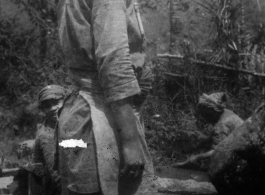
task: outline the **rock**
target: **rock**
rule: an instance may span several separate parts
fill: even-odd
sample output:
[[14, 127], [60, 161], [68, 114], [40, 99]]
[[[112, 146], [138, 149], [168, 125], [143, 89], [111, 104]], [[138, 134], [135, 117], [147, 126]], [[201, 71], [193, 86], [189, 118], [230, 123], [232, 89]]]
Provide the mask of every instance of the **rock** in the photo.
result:
[[194, 180], [190, 179], [186, 180], [182, 180], [166, 178], [158, 178], [158, 183], [159, 187], [158, 188], [158, 192], [163, 193], [175, 194], [182, 195], [194, 195], [192, 194], [201, 195], [217, 195], [217, 192], [214, 187], [210, 182], [198, 182]]
[[0, 180], [0, 194], [11, 194], [9, 189], [9, 185], [13, 182], [13, 176], [8, 176], [10, 177], [1, 177]]
[[216, 146], [216, 148], [212, 156], [210, 166], [208, 171], [210, 179], [220, 195], [265, 195], [265, 178], [264, 180], [265, 173], [265, 104], [258, 107], [251, 117], [245, 121], [242, 125], [238, 126], [229, 136]]
[[209, 180], [207, 172], [190, 170], [186, 169], [178, 168], [173, 168], [170, 166], [157, 166], [155, 170], [155, 175], [161, 178], [169, 178], [181, 180], [186, 180], [193, 179], [199, 182], [208, 182], [211, 180]]
[[12, 176], [8, 176], [10, 177], [1, 177], [0, 180], [0, 189], [7, 188], [8, 188], [8, 184], [9, 185], [13, 182], [13, 178], [15, 177]]
[[[206, 172], [196, 171], [181, 169], [175, 169], [171, 167], [167, 166], [156, 167], [156, 173], [155, 171], [156, 176], [158, 176], [156, 181], [157, 187], [158, 188], [157, 193], [152, 193], [155, 195], [177, 194], [180, 195], [184, 194], [187, 195], [214, 195], [218, 194], [214, 187], [209, 181], [209, 180], [208, 176]], [[147, 195], [149, 194], [144, 194]]]

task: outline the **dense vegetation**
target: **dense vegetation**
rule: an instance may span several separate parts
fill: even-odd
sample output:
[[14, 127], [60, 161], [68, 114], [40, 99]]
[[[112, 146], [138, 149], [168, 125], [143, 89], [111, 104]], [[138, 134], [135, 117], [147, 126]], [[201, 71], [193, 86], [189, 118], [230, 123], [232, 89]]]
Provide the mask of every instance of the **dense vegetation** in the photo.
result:
[[[236, 0], [225, 1], [221, 0], [169, 0], [165, 1], [157, 0], [139, 0], [147, 37], [147, 51], [150, 65], [155, 75], [153, 90], [145, 107], [146, 134], [156, 165], [165, 159], [180, 160], [191, 153], [200, 151], [196, 143], [205, 138], [212, 128], [196, 122], [196, 105], [201, 94], [222, 91], [227, 92], [230, 96], [228, 107], [235, 111], [242, 118], [246, 119], [263, 98], [265, 93], [263, 78], [230, 70], [208, 66], [194, 62], [196, 60], [225, 65], [236, 70], [241, 69], [262, 73], [264, 62], [265, 29], [264, 24], [265, 2], [246, 0], [242, 1]], [[37, 95], [38, 90], [48, 84], [59, 84], [71, 89], [71, 84], [68, 80], [63, 55], [60, 49], [57, 36], [56, 1], [40, 0], [10, 0], [18, 7], [17, 12], [14, 16], [0, 17], [0, 64], [1, 68], [0, 77], [0, 127], [1, 133], [0, 138], [2, 154], [10, 153], [15, 142], [34, 137], [37, 124], [41, 122], [43, 117], [36, 107]], [[157, 57], [158, 53], [181, 54], [182, 59], [166, 59]], [[26, 28], [22, 25], [20, 15], [27, 15], [26, 20], [31, 26]], [[176, 18], [172, 19], [172, 11], [175, 11]], [[172, 2], [176, 3], [173, 9]], [[7, 143], [8, 148], [3, 146]]]

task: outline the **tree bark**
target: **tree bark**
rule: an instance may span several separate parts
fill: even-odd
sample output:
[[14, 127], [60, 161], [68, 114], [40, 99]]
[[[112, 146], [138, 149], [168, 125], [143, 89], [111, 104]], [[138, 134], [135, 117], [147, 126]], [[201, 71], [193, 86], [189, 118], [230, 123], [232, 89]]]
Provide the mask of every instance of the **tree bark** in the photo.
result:
[[[43, 63], [46, 56], [47, 50], [47, 42], [46, 38], [47, 34], [47, 29], [42, 25], [41, 24], [39, 28], [40, 30], [40, 49], [39, 53], [40, 57], [40, 63]], [[42, 10], [43, 10], [47, 11], [48, 5], [46, 0], [41, 0], [41, 3], [40, 1], [42, 8]], [[40, 16], [43, 21], [47, 20], [46, 19], [46, 13], [42, 11], [41, 11], [41, 15]]]

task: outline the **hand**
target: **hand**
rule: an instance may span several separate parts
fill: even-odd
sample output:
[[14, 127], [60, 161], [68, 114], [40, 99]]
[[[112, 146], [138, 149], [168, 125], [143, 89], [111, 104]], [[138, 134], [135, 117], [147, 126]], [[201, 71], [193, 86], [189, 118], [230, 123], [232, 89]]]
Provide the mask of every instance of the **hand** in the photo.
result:
[[122, 177], [126, 177], [135, 178], [141, 175], [142, 175], [144, 168], [144, 157], [141, 149], [139, 143], [135, 141], [135, 143], [125, 144], [124, 145], [122, 150], [124, 159], [124, 166], [120, 172], [120, 174]]
[[191, 155], [188, 160], [189, 161], [192, 163], [197, 163], [198, 159], [198, 156], [196, 155]]
[[120, 130], [119, 134], [120, 136], [122, 147], [121, 145], [122, 150], [124, 165], [120, 173], [121, 176], [133, 178], [137, 177], [143, 173], [144, 165], [144, 157], [142, 149], [140, 144], [137, 120], [132, 105], [132, 96], [118, 101], [112, 102], [111, 105], [116, 121]]

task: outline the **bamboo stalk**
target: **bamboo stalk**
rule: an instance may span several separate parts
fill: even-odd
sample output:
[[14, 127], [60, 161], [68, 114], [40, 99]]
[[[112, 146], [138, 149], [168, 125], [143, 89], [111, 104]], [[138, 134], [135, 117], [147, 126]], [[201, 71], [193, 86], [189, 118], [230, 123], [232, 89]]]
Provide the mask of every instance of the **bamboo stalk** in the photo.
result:
[[0, 175], [0, 177], [4, 177], [13, 176], [17, 174], [19, 170], [19, 168], [12, 168], [10, 169], [2, 169]]
[[183, 59], [184, 57], [180, 55], [165, 54], [164, 54], [158, 54], [157, 56], [160, 58], [165, 58], [178, 59]]
[[[197, 65], [212, 66], [214, 67], [223, 69], [237, 72], [251, 75], [259, 77], [264, 77], [265, 79], [265, 74], [261, 73], [254, 72], [242, 69], [238, 69], [219, 64], [213, 63], [209, 63], [204, 61], [200, 61], [192, 59], [190, 59], [190, 61]], [[184, 57], [179, 55], [163, 54], [159, 54], [157, 55], [159, 58], [163, 58], [180, 59], [184, 59]]]
[[[182, 75], [173, 73], [165, 72], [164, 74], [168, 76], [180, 78], [184, 78], [189, 76], [187, 75]], [[204, 76], [202, 78], [211, 80], [215, 80], [226, 79], [223, 77], [214, 77]]]
[[[264, 50], [262, 49], [261, 53], [260, 51], [261, 59], [261, 63], [262, 73], [264, 73], [265, 72], [264, 68], [265, 70], [265, 63]], [[265, 93], [265, 88], [263, 85], [262, 87], [262, 94], [264, 97]]]

